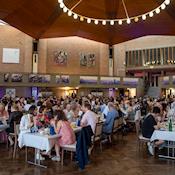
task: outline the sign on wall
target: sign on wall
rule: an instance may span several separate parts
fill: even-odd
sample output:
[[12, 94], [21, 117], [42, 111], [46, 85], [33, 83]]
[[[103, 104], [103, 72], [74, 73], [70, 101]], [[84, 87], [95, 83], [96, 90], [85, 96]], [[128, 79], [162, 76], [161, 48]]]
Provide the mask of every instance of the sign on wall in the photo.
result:
[[123, 85], [137, 86], [139, 81], [139, 79], [137, 78], [123, 78]]
[[15, 64], [19, 63], [20, 53], [20, 49], [14, 48], [3, 48], [3, 53], [2, 62], [5, 63], [17, 63]]

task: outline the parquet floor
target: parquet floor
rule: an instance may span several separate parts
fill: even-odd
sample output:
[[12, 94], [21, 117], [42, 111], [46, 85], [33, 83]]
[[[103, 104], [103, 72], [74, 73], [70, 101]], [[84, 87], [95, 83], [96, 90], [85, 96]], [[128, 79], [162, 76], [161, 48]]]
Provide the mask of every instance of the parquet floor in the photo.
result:
[[124, 137], [124, 141], [118, 141], [115, 145], [109, 146], [104, 146], [104, 149], [102, 153], [96, 148], [91, 158], [91, 163], [87, 166], [85, 170], [79, 171], [75, 163], [70, 161], [69, 159], [66, 160], [63, 168], [59, 163], [52, 162], [50, 159], [45, 162], [48, 166], [48, 169], [39, 168], [29, 165], [25, 161], [25, 157], [24, 150], [19, 151], [16, 159], [14, 160], [10, 158], [11, 152], [6, 149], [5, 145], [0, 144], [0, 175], [52, 175], [56, 174], [65, 175], [80, 175], [78, 174], [85, 175], [175, 175], [175, 161], [169, 160], [163, 160], [157, 159], [153, 157], [148, 154], [146, 148], [144, 148], [139, 151], [137, 145], [136, 138], [134, 134], [129, 134], [128, 136]]

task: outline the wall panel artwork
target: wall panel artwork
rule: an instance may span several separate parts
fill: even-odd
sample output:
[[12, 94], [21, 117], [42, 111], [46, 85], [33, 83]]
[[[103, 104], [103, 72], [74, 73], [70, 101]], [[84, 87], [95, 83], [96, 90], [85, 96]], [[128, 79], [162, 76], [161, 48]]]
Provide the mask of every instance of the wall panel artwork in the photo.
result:
[[85, 67], [94, 67], [95, 65], [95, 54], [91, 53], [80, 53], [80, 66]]
[[54, 63], [55, 63], [60, 66], [66, 66], [67, 64], [67, 60], [68, 56], [67, 52], [63, 51], [55, 51], [54, 54]]

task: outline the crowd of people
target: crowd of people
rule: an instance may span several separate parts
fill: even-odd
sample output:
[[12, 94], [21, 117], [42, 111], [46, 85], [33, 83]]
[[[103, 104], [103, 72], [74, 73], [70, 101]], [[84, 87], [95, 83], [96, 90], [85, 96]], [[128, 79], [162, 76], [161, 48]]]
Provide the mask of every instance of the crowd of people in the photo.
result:
[[[46, 98], [44, 97], [39, 97], [37, 100], [33, 98], [29, 98], [19, 97], [13, 98], [5, 96], [1, 99], [0, 106], [0, 125], [3, 124], [8, 123], [9, 127], [5, 131], [10, 145], [13, 145], [13, 140], [8, 133], [14, 133], [14, 122], [19, 123], [20, 125], [20, 132], [18, 140], [20, 146], [20, 139], [23, 133], [30, 132], [36, 132], [41, 129], [48, 127], [52, 127], [54, 133], [60, 134], [58, 141], [55, 145], [55, 149], [56, 155], [51, 159], [56, 161], [60, 161], [60, 146], [67, 144], [73, 144], [76, 139], [75, 134], [72, 129], [72, 123], [82, 127], [91, 126], [92, 131], [95, 132], [96, 125], [99, 119], [99, 115], [103, 116], [105, 119], [103, 126], [103, 137], [112, 132], [113, 124], [115, 119], [121, 117], [123, 118], [123, 130], [129, 131], [130, 128], [128, 124], [130, 121], [134, 121], [136, 123], [140, 123], [140, 121], [143, 121], [141, 127], [143, 136], [147, 138], [151, 137], [155, 129], [158, 129], [162, 127], [161, 122], [166, 120], [170, 116], [174, 117], [175, 113], [175, 98], [172, 97], [156, 99], [148, 98], [133, 98], [123, 97], [117, 98], [109, 97], [111, 98], [97, 97], [90, 94], [87, 96], [79, 97], [75, 96], [71, 97], [59, 98], [51, 96]], [[148, 146], [150, 153], [153, 154], [151, 147], [153, 145], [149, 142]], [[158, 141], [154, 144], [160, 145], [164, 144], [164, 141]], [[40, 157], [42, 160], [42, 156], [37, 156]]]

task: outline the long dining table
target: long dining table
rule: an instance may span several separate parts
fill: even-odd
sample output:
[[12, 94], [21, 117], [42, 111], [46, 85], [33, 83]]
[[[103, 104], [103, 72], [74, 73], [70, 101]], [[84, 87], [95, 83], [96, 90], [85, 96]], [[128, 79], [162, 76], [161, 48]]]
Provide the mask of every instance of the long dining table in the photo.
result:
[[[22, 134], [22, 135], [19, 146], [21, 148], [25, 146], [26, 150], [26, 154], [25, 158], [27, 163], [32, 164], [41, 167], [46, 168], [48, 167], [42, 164], [41, 163], [40, 158], [37, 161], [37, 154], [39, 154], [39, 157], [41, 151], [45, 151], [47, 154], [52, 149], [60, 136], [59, 134], [52, 135], [46, 134], [42, 134], [38, 132], [36, 133], [26, 133]], [[35, 161], [32, 161], [28, 160], [28, 148], [30, 147], [35, 149], [34, 160]], [[73, 130], [76, 133], [80, 131], [81, 131], [81, 127], [74, 127]]]

